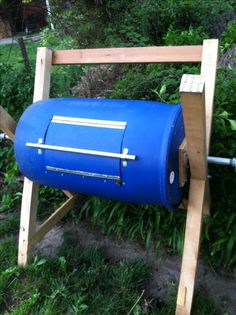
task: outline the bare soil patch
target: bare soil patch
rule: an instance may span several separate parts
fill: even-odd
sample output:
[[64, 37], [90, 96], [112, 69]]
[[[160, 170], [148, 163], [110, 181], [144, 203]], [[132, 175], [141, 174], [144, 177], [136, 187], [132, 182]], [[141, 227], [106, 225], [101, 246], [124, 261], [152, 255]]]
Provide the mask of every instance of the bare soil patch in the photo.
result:
[[[66, 233], [70, 233], [78, 242], [81, 247], [86, 247], [91, 246], [98, 247], [102, 249], [106, 257], [111, 263], [125, 260], [144, 259], [150, 267], [151, 274], [146, 283], [146, 292], [149, 296], [164, 302], [168, 302], [171, 290], [177, 286], [180, 270], [181, 262], [181, 258], [175, 255], [166, 257], [165, 256], [157, 257], [153, 247], [148, 252], [137, 242], [120, 239], [120, 241], [113, 237], [105, 235], [97, 228], [93, 227], [88, 222], [76, 223], [70, 222], [61, 227], [54, 227], [42, 240], [37, 246], [36, 251], [39, 254], [45, 256], [57, 256], [59, 248], [62, 244]], [[198, 270], [196, 288], [217, 301], [222, 311], [227, 310], [231, 315], [236, 314], [236, 305], [235, 301], [236, 295], [236, 278], [235, 274], [223, 274], [216, 273], [208, 267], [200, 260]]]

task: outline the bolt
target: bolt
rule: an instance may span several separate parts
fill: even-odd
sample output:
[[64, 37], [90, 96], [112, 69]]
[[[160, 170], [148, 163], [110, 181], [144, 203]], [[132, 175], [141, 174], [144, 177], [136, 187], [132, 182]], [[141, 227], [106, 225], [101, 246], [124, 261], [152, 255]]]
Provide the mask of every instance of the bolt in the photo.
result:
[[122, 160], [122, 165], [123, 167], [127, 167], [127, 161], [125, 159], [123, 162]]

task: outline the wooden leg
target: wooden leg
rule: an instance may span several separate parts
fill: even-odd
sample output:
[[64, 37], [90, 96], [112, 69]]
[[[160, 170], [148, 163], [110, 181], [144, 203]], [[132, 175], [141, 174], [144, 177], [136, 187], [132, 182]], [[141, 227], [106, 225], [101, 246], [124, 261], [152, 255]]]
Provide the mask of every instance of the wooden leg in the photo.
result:
[[25, 266], [30, 258], [30, 252], [28, 248], [29, 242], [36, 230], [36, 225], [37, 209], [38, 201], [39, 185], [33, 182], [26, 178], [24, 180], [24, 185], [23, 192], [21, 209], [20, 230], [19, 238], [18, 257], [18, 264], [21, 266]]
[[197, 266], [198, 256], [199, 250], [201, 229], [203, 213], [203, 209], [205, 190], [206, 185], [205, 180], [198, 180], [192, 179], [190, 183], [189, 203], [188, 204], [187, 216], [185, 234], [184, 250], [183, 254], [178, 293], [176, 311], [176, 315], [190, 315], [191, 311], [193, 296]]

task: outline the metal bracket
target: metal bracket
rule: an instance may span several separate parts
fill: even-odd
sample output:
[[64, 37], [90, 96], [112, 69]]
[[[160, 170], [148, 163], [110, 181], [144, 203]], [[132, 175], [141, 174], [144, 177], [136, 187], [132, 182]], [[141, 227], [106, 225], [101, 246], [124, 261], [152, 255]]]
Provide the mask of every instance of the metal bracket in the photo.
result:
[[0, 142], [5, 140], [9, 140], [10, 139], [5, 133], [1, 133], [0, 136]]

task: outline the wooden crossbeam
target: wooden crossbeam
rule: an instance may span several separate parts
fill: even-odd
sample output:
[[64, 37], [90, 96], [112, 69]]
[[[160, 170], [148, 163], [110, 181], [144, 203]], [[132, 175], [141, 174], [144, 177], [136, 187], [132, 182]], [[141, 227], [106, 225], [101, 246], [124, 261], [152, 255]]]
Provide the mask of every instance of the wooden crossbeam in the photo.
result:
[[74, 50], [60, 50], [52, 52], [52, 65], [69, 64], [124, 64], [147, 63], [200, 63], [202, 59], [202, 46], [167, 46], [163, 47], [159, 46], [160, 47], [141, 47], [119, 48], [86, 49]]

